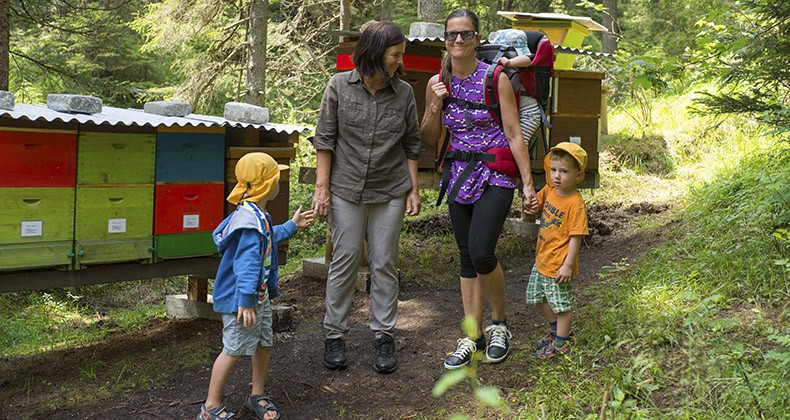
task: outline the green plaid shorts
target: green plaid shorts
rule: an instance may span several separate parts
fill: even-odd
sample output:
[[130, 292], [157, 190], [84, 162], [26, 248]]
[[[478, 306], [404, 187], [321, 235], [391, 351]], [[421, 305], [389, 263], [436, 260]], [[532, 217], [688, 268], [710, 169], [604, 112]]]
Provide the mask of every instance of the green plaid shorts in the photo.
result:
[[543, 302], [547, 302], [554, 313], [561, 313], [570, 311], [574, 309], [574, 300], [570, 283], [561, 285], [557, 283], [555, 279], [540, 274], [535, 266], [533, 266], [526, 292], [526, 300], [528, 304], [535, 304]]

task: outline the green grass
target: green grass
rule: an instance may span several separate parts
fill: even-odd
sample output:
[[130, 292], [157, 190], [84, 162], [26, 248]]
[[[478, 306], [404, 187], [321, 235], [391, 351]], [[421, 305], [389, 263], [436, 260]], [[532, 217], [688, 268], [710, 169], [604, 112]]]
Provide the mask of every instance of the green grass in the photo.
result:
[[[782, 418], [790, 408], [790, 332], [787, 308], [790, 267], [790, 148], [787, 142], [770, 135], [770, 127], [762, 127], [743, 117], [713, 122], [665, 105], [686, 103], [689, 96], [657, 99], [652, 120], [663, 123], [659, 135], [667, 140], [667, 149], [674, 163], [671, 174], [651, 174], [631, 168], [604, 168], [602, 189], [588, 196], [588, 202], [616, 202], [618, 194], [632, 202], [648, 199], [680, 202], [680, 208], [672, 217], [680, 221], [667, 233], [673, 239], [638, 261], [623, 261], [600, 273], [601, 282], [581, 291], [592, 303], [578, 309], [574, 328], [579, 346], [559, 363], [540, 365], [532, 375], [537, 385], [527, 393], [511, 389], [507, 400], [518, 409], [516, 418], [597, 418], [604, 398], [607, 416], [617, 418]], [[622, 121], [615, 110], [612, 126]], [[656, 228], [648, 223], [640, 229]], [[634, 136], [619, 133], [620, 139]]]
[[21, 292], [0, 294], [0, 356], [31, 355], [47, 351], [89, 344], [112, 335], [135, 333], [166, 317], [164, 299], [167, 294], [182, 293], [186, 290], [186, 277], [174, 277], [165, 279], [157, 279], [50, 290], [38, 292]]

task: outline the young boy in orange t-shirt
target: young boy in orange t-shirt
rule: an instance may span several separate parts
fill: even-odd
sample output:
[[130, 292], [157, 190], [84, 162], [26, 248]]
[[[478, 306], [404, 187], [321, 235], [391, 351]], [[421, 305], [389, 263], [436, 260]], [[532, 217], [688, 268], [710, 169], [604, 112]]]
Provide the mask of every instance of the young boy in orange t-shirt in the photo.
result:
[[573, 314], [573, 297], [571, 283], [572, 277], [578, 274], [578, 255], [583, 236], [588, 235], [586, 208], [581, 195], [575, 186], [583, 180], [587, 161], [587, 154], [578, 144], [563, 141], [551, 149], [544, 162], [548, 184], [537, 194], [538, 202], [537, 210], [540, 214], [540, 227], [536, 251], [536, 261], [529, 279], [526, 294], [527, 304], [537, 304], [550, 326], [550, 331], [537, 342], [539, 359], [548, 359], [570, 350], [569, 339]]

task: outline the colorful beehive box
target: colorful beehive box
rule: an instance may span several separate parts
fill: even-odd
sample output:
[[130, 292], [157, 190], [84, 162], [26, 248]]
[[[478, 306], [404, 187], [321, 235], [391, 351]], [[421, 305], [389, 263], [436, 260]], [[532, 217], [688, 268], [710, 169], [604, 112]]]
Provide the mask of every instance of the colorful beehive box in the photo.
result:
[[96, 132], [84, 131], [79, 134], [77, 184], [87, 186], [115, 184], [154, 184], [154, 167], [156, 148], [156, 135], [147, 133], [109, 132]]
[[[602, 73], [596, 72], [556, 70], [553, 80], [550, 119], [552, 125], [549, 138], [551, 146], [567, 141], [579, 144], [587, 152], [588, 158], [587, 170], [588, 174], [582, 184], [582, 188], [597, 188], [599, 179], [598, 170], [599, 157], [598, 146], [600, 137], [601, 87]], [[539, 162], [542, 162], [545, 151], [539, 147]]]
[[138, 260], [150, 261], [152, 252], [153, 210], [153, 186], [97, 186], [93, 187], [78, 187], [76, 194], [75, 229], [75, 250], [77, 267], [88, 264]]
[[207, 132], [196, 132], [197, 129], [188, 130], [184, 129], [167, 131], [160, 130], [156, 136], [156, 166], [155, 179], [156, 183], [171, 182], [222, 182], [224, 173], [224, 162], [223, 158], [225, 145], [224, 130], [220, 128]]
[[225, 131], [222, 127], [162, 127], [157, 134], [154, 209], [154, 258], [158, 260], [216, 254], [216, 247], [210, 234], [224, 217]]
[[156, 134], [151, 132], [121, 132], [81, 131], [79, 136], [75, 220], [75, 269], [83, 268], [87, 265], [128, 261], [151, 262], [153, 248], [153, 217], [154, 171], [156, 147]]
[[75, 183], [77, 147], [77, 136], [76, 132], [53, 130], [39, 130], [16, 128], [0, 128], [0, 187], [74, 187]]
[[211, 236], [211, 231], [223, 220], [224, 202], [224, 183], [216, 183], [194, 184], [157, 184], [155, 188], [154, 209], [154, 244], [156, 259], [163, 259], [203, 255], [211, 255], [216, 253], [216, 247]]
[[77, 145], [77, 130], [52, 130], [30, 127], [1, 127], [0, 135], [0, 209], [0, 270], [47, 267], [70, 268], [73, 256], [73, 222]]
[[69, 268], [72, 262], [73, 253], [74, 211], [75, 188], [0, 188], [0, 208], [4, 209], [0, 215], [0, 270], [51, 267]]

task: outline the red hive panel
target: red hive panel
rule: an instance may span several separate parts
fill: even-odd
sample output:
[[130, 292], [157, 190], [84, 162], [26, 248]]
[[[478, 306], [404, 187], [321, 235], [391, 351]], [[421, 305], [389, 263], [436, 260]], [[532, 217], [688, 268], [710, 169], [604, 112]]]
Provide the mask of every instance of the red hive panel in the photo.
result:
[[0, 130], [0, 165], [3, 169], [0, 173], [0, 187], [74, 187], [76, 183], [76, 173], [77, 137], [76, 133], [62, 133], [27, 131], [10, 131]]
[[181, 233], [211, 231], [222, 221], [224, 205], [224, 185], [220, 183], [206, 183], [202, 184], [159, 184], [155, 185], [154, 222], [154, 235]]

